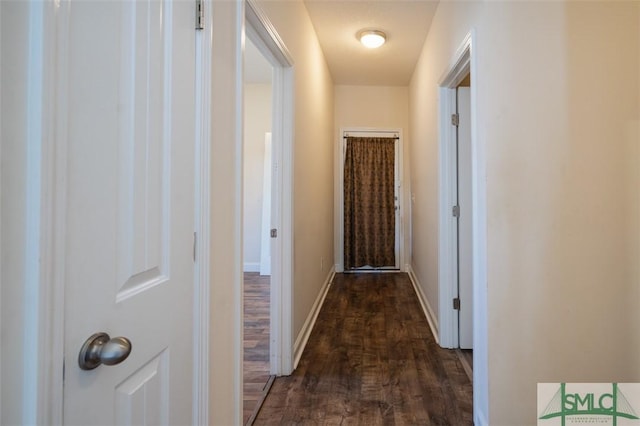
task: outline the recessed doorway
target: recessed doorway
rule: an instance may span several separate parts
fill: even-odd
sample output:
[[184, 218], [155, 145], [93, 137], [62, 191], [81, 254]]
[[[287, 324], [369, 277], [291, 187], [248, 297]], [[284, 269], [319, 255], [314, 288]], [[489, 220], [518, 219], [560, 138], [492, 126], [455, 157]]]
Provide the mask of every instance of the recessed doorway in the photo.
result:
[[271, 266], [270, 240], [272, 187], [271, 182], [271, 143], [272, 121], [272, 66], [260, 52], [251, 39], [247, 36], [244, 55], [245, 67], [243, 87], [244, 91], [243, 168], [243, 315], [243, 424], [247, 424], [258, 407], [272, 379], [270, 364], [270, 304]]
[[[469, 364], [472, 368], [474, 419], [477, 424], [486, 424], [488, 416], [488, 371], [487, 319], [486, 200], [486, 165], [484, 144], [476, 128], [478, 99], [474, 80], [477, 57], [472, 53], [476, 49], [474, 36], [472, 31], [465, 38], [450, 62], [451, 66], [444, 73], [439, 85], [439, 233], [438, 237], [439, 343], [443, 348], [458, 348], [462, 345], [472, 345], [473, 351]], [[460, 309], [463, 305], [469, 308], [468, 315], [461, 315]], [[459, 142], [464, 144], [460, 157]], [[458, 184], [462, 183], [462, 195]], [[460, 130], [461, 121], [466, 122]], [[462, 214], [466, 216], [463, 225]]]
[[[293, 366], [292, 307], [293, 245], [293, 156], [292, 149], [293, 127], [293, 73], [291, 57], [269, 20], [253, 1], [246, 1], [245, 6], [245, 43], [242, 51], [245, 81], [243, 85], [244, 135], [242, 147], [243, 169], [243, 257], [246, 280], [243, 281], [244, 336], [255, 341], [244, 340], [243, 382], [252, 385], [261, 395], [249, 397], [252, 407], [244, 417], [245, 423], [251, 424], [275, 376], [292, 374]], [[254, 365], [248, 364], [254, 360], [260, 360]]]
[[402, 167], [402, 133], [400, 129], [351, 129], [341, 129], [341, 137], [339, 143], [339, 162], [336, 193], [337, 208], [336, 257], [337, 272], [368, 272], [399, 271], [403, 262], [403, 239], [401, 215], [402, 197], [401, 185]]

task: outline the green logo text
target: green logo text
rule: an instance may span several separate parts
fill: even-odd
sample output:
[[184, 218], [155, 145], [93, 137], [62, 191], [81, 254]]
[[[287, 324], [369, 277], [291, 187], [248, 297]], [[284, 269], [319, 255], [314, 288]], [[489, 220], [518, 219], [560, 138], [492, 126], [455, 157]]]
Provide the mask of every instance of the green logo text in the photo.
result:
[[618, 418], [634, 419], [635, 420], [640, 419], [626, 398], [619, 389], [617, 383], [612, 383], [612, 391], [600, 393], [589, 392], [579, 393], [581, 392], [567, 393], [566, 388], [566, 383], [561, 383], [558, 390], [538, 419], [543, 420], [560, 417], [562, 426], [564, 426], [566, 418], [572, 416], [607, 416], [611, 417], [614, 426], [616, 426]]

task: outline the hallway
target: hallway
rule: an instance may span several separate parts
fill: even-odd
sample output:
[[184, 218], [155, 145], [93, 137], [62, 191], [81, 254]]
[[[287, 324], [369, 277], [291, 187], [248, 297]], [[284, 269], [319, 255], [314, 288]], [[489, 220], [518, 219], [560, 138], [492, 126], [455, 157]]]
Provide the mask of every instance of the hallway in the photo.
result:
[[455, 351], [442, 349], [436, 344], [407, 274], [402, 273], [384, 274], [338, 274], [334, 279], [298, 367], [291, 376], [277, 378], [254, 424], [259, 425], [303, 424], [351, 424], [426, 425], [433, 424], [472, 425], [472, 386]]

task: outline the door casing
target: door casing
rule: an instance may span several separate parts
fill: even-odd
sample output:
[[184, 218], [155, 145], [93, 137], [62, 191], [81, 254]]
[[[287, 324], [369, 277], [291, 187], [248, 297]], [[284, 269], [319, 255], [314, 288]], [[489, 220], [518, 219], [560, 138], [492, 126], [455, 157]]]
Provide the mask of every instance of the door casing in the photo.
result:
[[334, 222], [335, 254], [335, 271], [341, 273], [345, 271], [344, 264], [344, 163], [345, 159], [344, 140], [344, 135], [348, 134], [353, 136], [398, 137], [396, 148], [396, 186], [395, 191], [398, 198], [396, 203], [399, 208], [399, 212], [396, 222], [396, 251], [398, 255], [396, 261], [397, 268], [390, 271], [404, 271], [406, 267], [404, 260], [405, 256], [404, 249], [404, 215], [403, 184], [402, 179], [404, 175], [403, 146], [403, 138], [402, 129], [347, 127], [349, 128], [341, 128], [337, 142], [335, 172], [335, 186], [334, 190], [335, 210]]
[[271, 64], [273, 68], [272, 91], [272, 139], [271, 152], [274, 163], [272, 174], [271, 227], [277, 229], [277, 238], [272, 239], [271, 257], [270, 342], [270, 364], [271, 374], [280, 375], [289, 375], [293, 370], [293, 312], [292, 308], [293, 260], [293, 101], [293, 59], [269, 19], [252, 0], [247, 0], [245, 11], [245, 27], [247, 34], [258, 49]]
[[452, 206], [456, 204], [455, 157], [455, 148], [456, 136], [455, 127], [451, 125], [451, 114], [456, 112], [455, 89], [464, 77], [470, 73], [472, 78], [471, 93], [471, 173], [473, 244], [472, 252], [473, 262], [473, 339], [474, 343], [473, 358], [473, 400], [475, 424], [489, 424], [488, 381], [487, 290], [487, 274], [486, 165], [485, 142], [478, 131], [478, 89], [472, 80], [477, 79], [477, 41], [474, 28], [466, 36], [452, 57], [449, 66], [444, 72], [439, 84], [439, 122], [439, 209], [438, 262], [439, 314], [438, 318], [439, 343], [442, 347], [452, 348], [458, 343], [458, 313], [453, 309], [452, 300], [457, 294], [457, 244], [456, 223], [452, 215]]

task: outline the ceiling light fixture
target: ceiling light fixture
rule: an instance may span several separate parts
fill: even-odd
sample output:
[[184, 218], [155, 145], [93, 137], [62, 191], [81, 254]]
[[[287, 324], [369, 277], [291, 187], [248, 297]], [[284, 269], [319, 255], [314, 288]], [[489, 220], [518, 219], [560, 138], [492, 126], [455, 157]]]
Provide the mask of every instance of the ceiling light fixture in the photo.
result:
[[385, 43], [386, 39], [386, 35], [384, 32], [377, 30], [361, 30], [357, 35], [357, 37], [364, 46], [371, 49], [377, 48], [381, 46]]

